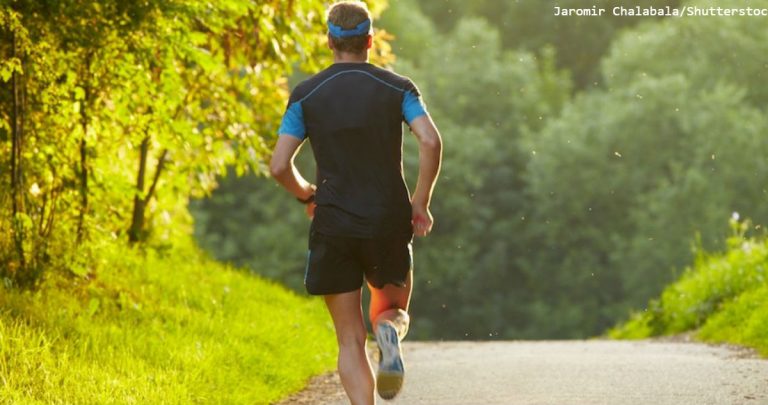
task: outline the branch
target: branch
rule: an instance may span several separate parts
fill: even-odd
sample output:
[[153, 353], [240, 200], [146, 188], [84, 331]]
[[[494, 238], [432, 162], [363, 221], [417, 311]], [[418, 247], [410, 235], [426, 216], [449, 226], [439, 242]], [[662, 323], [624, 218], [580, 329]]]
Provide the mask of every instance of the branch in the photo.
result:
[[157, 165], [156, 171], [154, 175], [152, 183], [143, 201], [143, 205], [147, 205], [153, 194], [156, 188], [160, 176], [165, 164], [167, 153], [168, 155], [168, 149], [164, 149], [162, 152]]

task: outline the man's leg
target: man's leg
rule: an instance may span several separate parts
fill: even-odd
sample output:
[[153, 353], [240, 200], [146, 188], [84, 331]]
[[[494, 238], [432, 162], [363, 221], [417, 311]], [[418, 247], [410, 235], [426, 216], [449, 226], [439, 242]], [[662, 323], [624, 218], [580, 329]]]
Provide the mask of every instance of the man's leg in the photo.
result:
[[407, 333], [410, 319], [407, 312], [412, 290], [412, 272], [409, 270], [404, 287], [388, 284], [381, 288], [376, 288], [369, 284], [371, 295], [370, 310], [369, 314], [374, 333], [381, 352], [381, 356], [377, 376], [377, 389], [381, 397], [385, 399], [392, 399], [399, 393], [403, 382], [404, 368], [400, 343]]
[[397, 329], [400, 340], [404, 338], [407, 333], [409, 326], [409, 316], [407, 312], [409, 306], [412, 290], [412, 271], [408, 271], [404, 287], [401, 287], [389, 284], [380, 289], [376, 288], [369, 284], [369, 288], [371, 295], [369, 313], [369, 317], [371, 324], [375, 331], [378, 323], [382, 321], [389, 321], [393, 323]]
[[350, 292], [325, 296], [325, 301], [334, 323], [339, 348], [338, 369], [343, 386], [352, 405], [374, 405], [374, 375], [366, 351], [366, 332], [361, 305], [361, 289]]

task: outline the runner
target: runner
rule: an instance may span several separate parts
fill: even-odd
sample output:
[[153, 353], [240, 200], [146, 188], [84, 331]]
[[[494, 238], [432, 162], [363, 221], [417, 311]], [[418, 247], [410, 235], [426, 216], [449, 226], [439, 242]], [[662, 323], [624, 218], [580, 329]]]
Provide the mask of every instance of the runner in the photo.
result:
[[[306, 206], [308, 215], [313, 219], [310, 229], [305, 285], [310, 294], [323, 295], [334, 324], [339, 346], [338, 369], [344, 389], [353, 405], [375, 404], [374, 387], [383, 399], [393, 399], [403, 385], [404, 367], [400, 343], [409, 328], [408, 308], [412, 289], [412, 235], [425, 236], [431, 231], [433, 220], [429, 207], [441, 160], [441, 138], [422, 102], [418, 89], [409, 79], [368, 63], [372, 26], [370, 14], [365, 4], [359, 1], [343, 1], [331, 6], [328, 13], [328, 43], [334, 54], [334, 64], [298, 85], [292, 92], [282, 123], [270, 166], [273, 177]], [[419, 175], [414, 193], [410, 197], [402, 172], [402, 121], [407, 123], [419, 142]], [[366, 281], [371, 293], [369, 316], [382, 357], [375, 377], [366, 353], [366, 331], [361, 307], [362, 286]], [[317, 185], [309, 183], [298, 171], [292, 161], [305, 139], [309, 139], [317, 165]]]

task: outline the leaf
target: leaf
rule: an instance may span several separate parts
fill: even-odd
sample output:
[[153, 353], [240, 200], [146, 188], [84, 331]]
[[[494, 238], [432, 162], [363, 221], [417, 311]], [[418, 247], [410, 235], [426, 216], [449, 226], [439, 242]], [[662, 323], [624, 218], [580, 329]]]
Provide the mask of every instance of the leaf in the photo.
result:
[[94, 297], [89, 300], [88, 309], [87, 313], [88, 313], [89, 318], [95, 315], [99, 309], [100, 307], [100, 301], [99, 299]]
[[23, 71], [20, 59], [14, 57], [0, 63], [0, 78], [4, 83], [11, 79], [13, 73], [15, 72], [23, 74]]
[[84, 100], [85, 98], [85, 91], [82, 87], [78, 86], [74, 88], [74, 99], [77, 100]]

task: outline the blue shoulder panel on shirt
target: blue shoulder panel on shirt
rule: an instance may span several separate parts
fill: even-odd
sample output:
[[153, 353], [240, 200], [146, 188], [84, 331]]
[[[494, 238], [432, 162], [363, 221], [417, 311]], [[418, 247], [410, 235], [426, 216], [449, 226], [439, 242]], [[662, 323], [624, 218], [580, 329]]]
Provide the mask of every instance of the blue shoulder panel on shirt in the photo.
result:
[[303, 116], [303, 110], [300, 102], [295, 102], [289, 106], [284, 115], [278, 133], [280, 135], [289, 135], [297, 138], [301, 140], [305, 139], [306, 131]]
[[417, 97], [413, 92], [409, 91], [405, 91], [405, 92], [402, 104], [403, 115], [405, 118], [407, 123], [409, 124], [415, 119], [423, 115], [427, 115], [426, 109], [420, 97]]

